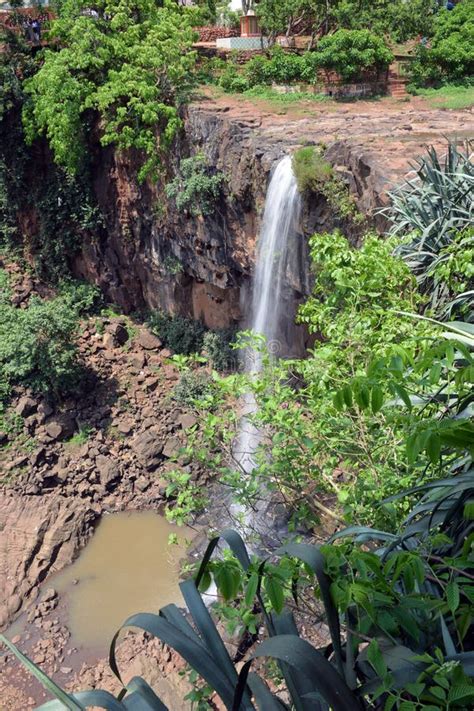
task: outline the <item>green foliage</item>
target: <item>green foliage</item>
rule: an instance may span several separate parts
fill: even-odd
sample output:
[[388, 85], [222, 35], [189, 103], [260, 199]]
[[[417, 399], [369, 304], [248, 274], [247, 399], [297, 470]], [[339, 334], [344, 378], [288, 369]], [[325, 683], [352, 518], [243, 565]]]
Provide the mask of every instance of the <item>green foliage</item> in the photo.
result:
[[172, 522], [181, 525], [188, 523], [197, 513], [203, 509], [207, 501], [200, 487], [192, 481], [192, 476], [187, 472], [178, 470], [166, 471], [165, 477], [167, 484], [165, 492], [167, 498], [172, 500], [172, 504], [167, 504], [165, 512], [167, 519]]
[[187, 370], [182, 373], [178, 382], [173, 391], [173, 399], [180, 403], [188, 405], [196, 405], [198, 402], [207, 401], [207, 397], [212, 391], [212, 380], [208, 372], [198, 369], [196, 370]]
[[434, 16], [439, 7], [437, 0], [412, 0], [408, 3], [403, 0], [261, 0], [255, 8], [261, 26], [272, 40], [279, 34], [290, 36], [301, 33], [303, 27], [312, 30], [313, 38], [332, 32], [340, 28], [354, 30], [369, 30], [380, 36], [389, 35], [395, 40], [401, 42], [420, 36], [427, 36], [431, 34]]
[[433, 82], [437, 84], [444, 80], [452, 81], [474, 76], [474, 0], [462, 0], [450, 11], [441, 9], [437, 15], [434, 24], [434, 33], [428, 47], [420, 45], [417, 50], [417, 60], [411, 67], [412, 78], [416, 84], [423, 84], [427, 82]]
[[354, 198], [350, 194], [347, 186], [335, 173], [331, 165], [323, 157], [321, 147], [309, 146], [297, 150], [293, 155], [292, 166], [300, 192], [312, 192], [324, 195], [328, 202], [341, 217], [351, 219], [355, 222], [361, 223], [363, 219], [357, 208]]
[[382, 38], [367, 30], [348, 30], [340, 29], [333, 34], [323, 37], [318, 44], [318, 67], [324, 69], [329, 72], [333, 71], [338, 73], [344, 81], [350, 81], [356, 79], [364, 72], [368, 70], [384, 71], [393, 60], [393, 55]]
[[4, 288], [0, 294], [0, 388], [2, 399], [7, 400], [12, 385], [20, 385], [31, 388], [35, 392], [50, 393], [55, 396], [63, 394], [76, 384], [80, 373], [77, 350], [74, 341], [81, 315], [91, 308], [97, 296], [96, 290], [86, 285], [79, 285], [77, 289], [73, 286], [66, 287], [55, 299], [43, 300], [32, 296], [26, 309], [15, 308], [10, 302], [7, 292]]
[[84, 161], [86, 141], [97, 114], [100, 118], [102, 145], [116, 144], [122, 150], [133, 148], [142, 152], [146, 158], [139, 175], [142, 179], [158, 167], [158, 152], [167, 148], [181, 125], [177, 107], [189, 82], [195, 55], [190, 50], [194, 35], [185, 15], [175, 3], [166, 1], [162, 6], [150, 0], [135, 0], [127, 3], [99, 0], [93, 5], [97, 16], [82, 12], [91, 5], [83, 0], [67, 0], [60, 5], [59, 18], [52, 23], [51, 36], [59, 41], [60, 48], [45, 49], [43, 64], [37, 73], [24, 84], [30, 99], [24, 110], [24, 123], [27, 137], [31, 141], [39, 135], [46, 135], [56, 161], [70, 173], [75, 173]]
[[450, 143], [443, 161], [433, 147], [429, 149], [427, 155], [418, 160], [415, 166], [416, 176], [407, 181], [391, 194], [392, 205], [388, 212], [393, 222], [392, 233], [406, 235], [404, 243], [399, 247], [398, 251], [417, 278], [421, 291], [430, 293], [430, 307], [438, 314], [445, 317], [460, 308], [459, 313], [469, 315], [474, 303], [473, 298], [474, 281], [471, 263], [472, 249], [472, 225], [474, 214], [472, 195], [474, 190], [474, 165], [471, 154], [471, 146], [468, 142], [463, 150]]
[[153, 311], [148, 316], [147, 323], [150, 328], [162, 341], [164, 345], [176, 353], [188, 355], [201, 352], [203, 345], [203, 341], [205, 329], [201, 322], [179, 316], [172, 316], [159, 311]]
[[237, 359], [236, 352], [231, 345], [235, 339], [236, 333], [235, 329], [229, 328], [216, 331], [209, 331], [204, 335], [203, 342], [203, 347], [204, 353], [208, 358], [213, 368], [222, 371], [236, 369], [237, 363]]
[[187, 211], [194, 215], [210, 215], [215, 211], [217, 203], [225, 177], [222, 172], [213, 170], [209, 167], [204, 154], [198, 154], [180, 161], [178, 174], [171, 182], [167, 184], [165, 189], [167, 197], [175, 200], [178, 209]]
[[333, 177], [333, 170], [331, 164], [324, 160], [320, 150], [313, 146], [308, 146], [297, 150], [293, 155], [292, 166], [297, 182], [298, 188], [300, 192], [319, 192], [323, 183]]

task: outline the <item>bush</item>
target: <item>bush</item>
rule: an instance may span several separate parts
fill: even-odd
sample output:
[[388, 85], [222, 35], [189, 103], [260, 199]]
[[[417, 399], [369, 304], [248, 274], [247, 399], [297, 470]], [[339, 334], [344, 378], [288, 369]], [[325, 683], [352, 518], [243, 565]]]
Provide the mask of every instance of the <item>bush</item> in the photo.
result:
[[323, 158], [320, 147], [309, 146], [297, 150], [293, 156], [293, 169], [300, 192], [308, 191], [323, 194], [328, 203], [340, 217], [350, 219], [355, 223], [362, 223], [364, 217], [358, 210], [356, 203], [347, 186], [334, 172], [332, 166]]
[[203, 154], [197, 155], [181, 160], [179, 166], [178, 174], [171, 182], [166, 185], [165, 190], [167, 197], [175, 200], [176, 205], [179, 210], [187, 210], [193, 215], [207, 215], [214, 212], [216, 201], [219, 197], [224, 177], [223, 173], [214, 171], [209, 167]]
[[237, 367], [238, 359], [235, 349], [231, 348], [231, 343], [235, 340], [236, 334], [235, 329], [229, 328], [220, 330], [207, 332], [204, 336], [203, 342], [203, 346], [205, 354], [209, 359], [213, 367], [218, 370], [228, 370]]
[[393, 55], [382, 38], [367, 30], [347, 30], [341, 29], [330, 35], [323, 37], [317, 45], [317, 66], [329, 72], [333, 71], [338, 73], [344, 81], [356, 80], [365, 70], [374, 70], [381, 71], [386, 69], [393, 60]]
[[70, 285], [54, 299], [44, 300], [32, 296], [26, 309], [15, 308], [10, 302], [5, 282], [0, 292], [0, 387], [1, 395], [6, 401], [13, 385], [20, 385], [31, 388], [35, 392], [50, 393], [57, 397], [65, 393], [76, 384], [79, 373], [77, 348], [73, 340], [77, 332], [80, 315], [91, 308], [97, 296], [96, 290], [85, 285]]
[[183, 372], [173, 391], [173, 399], [183, 404], [189, 405], [193, 405], [196, 401], [204, 399], [212, 387], [212, 379], [207, 371], [199, 370], [187, 370]]
[[297, 183], [300, 192], [318, 192], [323, 182], [331, 177], [333, 173], [332, 166], [321, 155], [320, 151], [313, 146], [307, 146], [296, 151], [293, 156], [292, 162], [293, 170]]
[[435, 28], [430, 48], [420, 45], [417, 49], [417, 58], [411, 67], [411, 75], [415, 84], [434, 83], [438, 84], [443, 80], [452, 81], [474, 76], [474, 0], [462, 0], [452, 11], [441, 10], [435, 19]]
[[180, 316], [171, 316], [160, 311], [156, 311], [149, 314], [147, 321], [149, 327], [162, 341], [164, 345], [176, 353], [188, 355], [194, 353], [199, 353], [202, 351], [205, 328], [201, 322], [190, 319]]

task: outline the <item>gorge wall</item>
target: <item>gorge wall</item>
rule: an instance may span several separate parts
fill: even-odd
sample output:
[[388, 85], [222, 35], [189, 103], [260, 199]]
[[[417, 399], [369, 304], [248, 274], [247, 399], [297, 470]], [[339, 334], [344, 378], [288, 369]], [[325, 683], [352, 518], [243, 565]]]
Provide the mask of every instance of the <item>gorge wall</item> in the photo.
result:
[[[95, 196], [105, 220], [103, 229], [86, 231], [80, 234], [80, 247], [72, 261], [73, 273], [99, 285], [109, 301], [127, 313], [152, 308], [200, 319], [210, 328], [220, 328], [241, 323], [248, 296], [249, 277], [253, 269], [255, 246], [270, 172], [277, 160], [301, 145], [323, 145], [326, 157], [355, 198], [360, 211], [369, 217], [369, 224], [383, 226], [383, 219], [376, 211], [387, 202], [386, 189], [400, 181], [409, 169], [410, 160], [421, 154], [427, 144], [446, 142], [446, 115], [442, 110], [406, 111], [401, 104], [381, 107], [366, 102], [334, 109], [312, 107], [310, 115], [266, 112], [247, 101], [232, 102], [230, 97], [189, 105], [184, 116], [184, 130], [173, 148], [158, 180], [139, 183], [136, 176], [141, 157], [133, 153], [117, 155], [111, 148], [94, 147], [92, 177]], [[305, 196], [300, 232], [291, 245], [286, 280], [288, 303], [295, 304], [307, 295], [311, 281], [306, 238], [316, 231], [329, 231], [339, 226], [356, 241], [359, 236], [358, 229], [349, 223], [344, 223], [322, 195]], [[166, 197], [164, 187], [176, 174], [180, 159], [201, 152], [210, 166], [226, 176], [213, 213], [204, 217], [177, 210], [175, 203]], [[450, 134], [461, 138], [469, 123], [469, 112], [450, 112]], [[34, 233], [38, 224], [34, 205], [26, 215], [19, 216], [23, 233]], [[37, 151], [36, 161], [46, 163], [50, 160], [46, 152]], [[48, 184], [48, 169], [44, 164], [39, 172], [44, 183]], [[38, 180], [37, 171], [33, 170], [32, 180]]]

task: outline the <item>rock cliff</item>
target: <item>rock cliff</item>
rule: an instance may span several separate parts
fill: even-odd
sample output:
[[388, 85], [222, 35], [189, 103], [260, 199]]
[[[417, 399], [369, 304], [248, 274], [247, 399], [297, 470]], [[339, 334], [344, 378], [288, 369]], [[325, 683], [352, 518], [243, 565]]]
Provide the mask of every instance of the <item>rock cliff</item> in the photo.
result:
[[[327, 158], [346, 182], [361, 211], [380, 224], [377, 209], [385, 204], [387, 187], [399, 181], [408, 172], [410, 160], [422, 152], [426, 143], [441, 143], [446, 130], [445, 111], [406, 111], [401, 105], [392, 105], [390, 110], [368, 103], [332, 110], [311, 108], [311, 115], [280, 115], [264, 111], [245, 101], [233, 106], [230, 98], [190, 105], [184, 118], [184, 131], [160, 180], [139, 184], [136, 179], [137, 155], [116, 156], [111, 150], [101, 151], [96, 157], [94, 189], [106, 220], [106, 229], [102, 239], [86, 238], [74, 265], [76, 274], [94, 281], [102, 287], [110, 300], [128, 312], [146, 307], [157, 308], [202, 319], [208, 327], [217, 328], [240, 322], [245, 308], [256, 240], [269, 174], [275, 161], [302, 144], [325, 144]], [[164, 185], [175, 174], [180, 158], [202, 151], [211, 166], [225, 174], [225, 184], [213, 214], [203, 218], [180, 212], [164, 193]], [[310, 282], [306, 237], [316, 230], [330, 230], [342, 224], [322, 196], [314, 195], [306, 201], [300, 233], [291, 247], [287, 276], [288, 287], [296, 301], [308, 292]], [[461, 136], [469, 128], [470, 112], [450, 112], [450, 130]]]

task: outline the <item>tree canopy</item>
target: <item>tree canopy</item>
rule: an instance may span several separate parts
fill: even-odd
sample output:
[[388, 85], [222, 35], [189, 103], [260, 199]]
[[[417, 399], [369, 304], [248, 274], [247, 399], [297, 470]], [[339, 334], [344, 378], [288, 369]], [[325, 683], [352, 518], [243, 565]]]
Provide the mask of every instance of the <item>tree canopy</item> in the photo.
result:
[[26, 84], [26, 92], [30, 96], [23, 113], [27, 137], [30, 141], [39, 135], [46, 135], [56, 160], [70, 172], [75, 172], [83, 159], [86, 137], [98, 115], [100, 121], [102, 145], [114, 143], [121, 149], [135, 148], [145, 152], [146, 160], [139, 174], [142, 178], [157, 166], [159, 150], [168, 146], [181, 124], [178, 107], [188, 84], [195, 57], [191, 49], [194, 33], [186, 16], [176, 4], [168, 0], [161, 7], [153, 0], [65, 0], [60, 9], [58, 19], [52, 23], [50, 37], [55, 44], [45, 50], [43, 66]]

